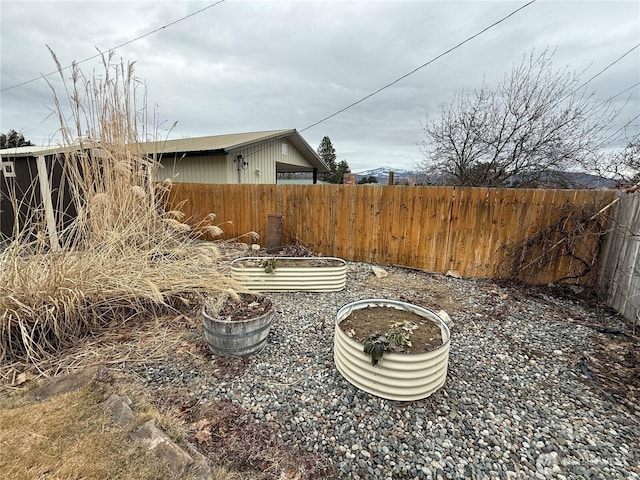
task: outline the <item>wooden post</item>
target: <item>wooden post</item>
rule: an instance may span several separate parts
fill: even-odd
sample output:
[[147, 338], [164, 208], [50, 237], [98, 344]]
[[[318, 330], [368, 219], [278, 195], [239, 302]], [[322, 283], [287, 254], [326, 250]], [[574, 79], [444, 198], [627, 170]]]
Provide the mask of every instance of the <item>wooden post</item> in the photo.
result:
[[44, 156], [38, 156], [36, 159], [38, 174], [41, 195], [45, 211], [45, 218], [50, 241], [50, 246], [53, 253], [61, 250], [57, 233], [55, 217], [52, 204], [51, 195], [51, 190]]
[[394, 172], [390, 171], [392, 172], [389, 172], [388, 185], [394, 185]]
[[267, 229], [266, 248], [271, 249], [280, 248], [282, 240], [283, 218], [282, 214], [271, 213], [267, 215]]

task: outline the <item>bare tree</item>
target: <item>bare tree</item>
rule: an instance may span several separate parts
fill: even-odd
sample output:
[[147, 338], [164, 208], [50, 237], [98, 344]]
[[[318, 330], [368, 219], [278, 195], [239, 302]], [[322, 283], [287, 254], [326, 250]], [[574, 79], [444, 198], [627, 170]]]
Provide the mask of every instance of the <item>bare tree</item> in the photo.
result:
[[591, 159], [589, 164], [584, 166], [589, 170], [601, 175], [617, 180], [619, 186], [623, 188], [637, 188], [640, 183], [640, 133], [632, 137], [626, 137], [623, 141], [624, 147], [595, 156]]
[[461, 91], [450, 103], [443, 105], [440, 119], [428, 121], [422, 126], [426, 138], [420, 147], [424, 157], [416, 169], [432, 178], [439, 178], [442, 183], [470, 186], [536, 186], [558, 171], [587, 162], [594, 153], [596, 145], [617, 114], [608, 102], [597, 102], [593, 95], [587, 95], [579, 88], [580, 76], [566, 69], [554, 70], [552, 63], [553, 52], [547, 49], [538, 55], [532, 53], [512, 69], [494, 90], [485, 85], [474, 91]]

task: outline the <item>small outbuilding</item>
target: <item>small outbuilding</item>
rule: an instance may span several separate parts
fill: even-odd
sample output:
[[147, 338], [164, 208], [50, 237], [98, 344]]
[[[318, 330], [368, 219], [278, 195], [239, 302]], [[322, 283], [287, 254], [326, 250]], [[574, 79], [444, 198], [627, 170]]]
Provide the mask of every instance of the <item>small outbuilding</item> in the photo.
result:
[[151, 142], [141, 144], [147, 154], [159, 160], [161, 167], [157, 173], [156, 180], [161, 181], [169, 178], [174, 182], [225, 184], [275, 184], [279, 173], [312, 172], [313, 183], [317, 183], [318, 174], [330, 171], [317, 153], [295, 129], [245, 133], [241, 133]]
[[41, 208], [48, 221], [49, 231], [53, 241], [57, 244], [57, 236], [54, 220], [54, 207], [65, 206], [63, 221], [69, 221], [76, 213], [69, 204], [69, 196], [67, 191], [61, 187], [61, 180], [63, 175], [62, 148], [53, 146], [24, 146], [0, 149], [0, 242], [10, 238], [14, 232], [16, 216], [12, 199], [16, 202], [15, 206], [19, 211], [19, 217], [23, 222], [31, 220], [30, 211], [34, 208]]

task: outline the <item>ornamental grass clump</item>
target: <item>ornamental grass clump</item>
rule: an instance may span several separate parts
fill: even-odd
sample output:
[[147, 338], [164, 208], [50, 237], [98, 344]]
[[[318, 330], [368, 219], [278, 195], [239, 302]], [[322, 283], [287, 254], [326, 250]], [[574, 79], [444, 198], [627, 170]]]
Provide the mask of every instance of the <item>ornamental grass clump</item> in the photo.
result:
[[60, 203], [51, 205], [42, 204], [26, 209], [22, 200], [13, 195], [10, 201], [17, 215], [13, 235], [0, 255], [0, 361], [5, 364], [16, 361], [35, 364], [59, 350], [71, 345], [93, 330], [115, 322], [121, 323], [140, 315], [155, 316], [168, 311], [191, 312], [208, 296], [235, 291], [238, 285], [218, 271], [218, 252], [215, 244], [196, 241], [204, 233], [219, 235], [221, 231], [212, 214], [193, 227], [185, 224], [182, 212], [165, 210], [170, 182], [155, 183], [158, 160], [145, 155], [139, 140], [147, 128], [144, 99], [137, 96], [143, 87], [133, 75], [133, 64], [113, 64], [111, 55], [103, 55], [104, 72], [99, 76], [87, 77], [74, 64], [69, 84], [65, 81], [63, 70], [53, 55], [64, 83], [68, 105], [64, 105], [51, 85], [61, 129], [63, 154], [52, 160], [62, 171]]

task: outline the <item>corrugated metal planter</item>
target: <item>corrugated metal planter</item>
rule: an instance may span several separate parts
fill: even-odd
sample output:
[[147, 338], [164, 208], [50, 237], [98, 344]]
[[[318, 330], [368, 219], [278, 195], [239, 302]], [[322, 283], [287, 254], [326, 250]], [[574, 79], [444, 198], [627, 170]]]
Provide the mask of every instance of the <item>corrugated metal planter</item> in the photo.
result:
[[[346, 305], [339, 310], [336, 317], [334, 341], [334, 360], [338, 370], [346, 380], [361, 390], [386, 399], [405, 401], [417, 400], [427, 397], [442, 387], [445, 383], [448, 365], [450, 341], [450, 331], [445, 322], [436, 314], [426, 309], [404, 302], [382, 299], [365, 299]], [[441, 327], [442, 345], [434, 350], [422, 353], [404, 353], [386, 352], [378, 366], [372, 366], [370, 356], [364, 353], [363, 344], [346, 335], [340, 327], [340, 322], [349, 316], [352, 311], [369, 307], [382, 307], [395, 308], [410, 311], [434, 322]]]
[[275, 309], [272, 304], [270, 309], [265, 313], [255, 317], [242, 320], [235, 320], [231, 321], [213, 317], [207, 313], [206, 305], [202, 309], [202, 313], [205, 339], [211, 351], [217, 355], [244, 357], [258, 354], [266, 344], [275, 313]]
[[231, 276], [249, 290], [263, 292], [292, 291], [330, 292], [342, 290], [346, 284], [346, 262], [340, 258], [332, 257], [243, 257], [231, 261]]

